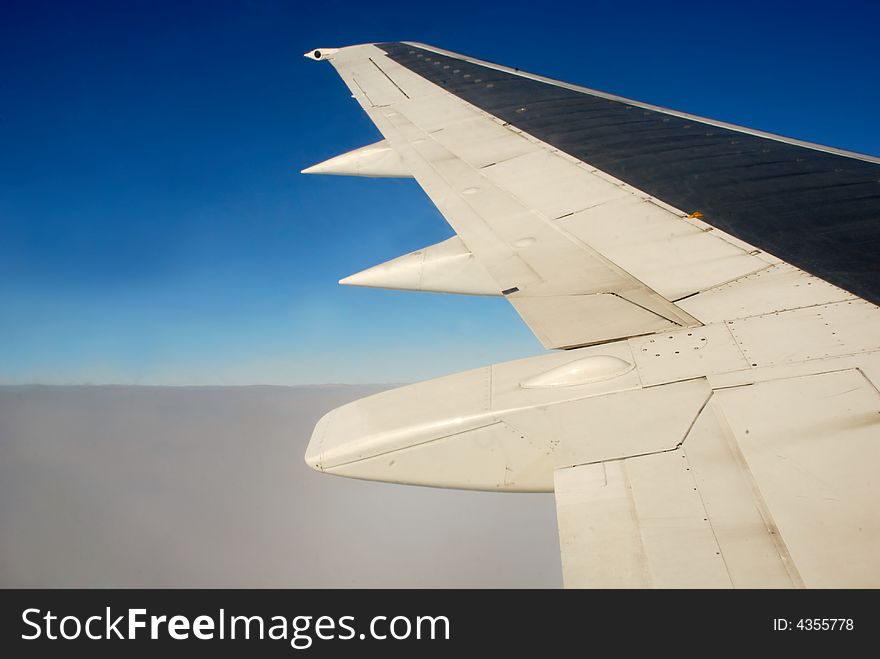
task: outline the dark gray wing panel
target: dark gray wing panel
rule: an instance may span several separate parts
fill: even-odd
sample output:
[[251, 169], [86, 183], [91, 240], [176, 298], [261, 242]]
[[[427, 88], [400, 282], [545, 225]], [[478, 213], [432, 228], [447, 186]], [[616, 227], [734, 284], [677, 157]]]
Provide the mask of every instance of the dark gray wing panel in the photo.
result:
[[402, 43], [387, 43], [379, 45], [393, 60], [479, 108], [681, 210], [703, 213], [703, 220], [806, 271], [874, 303], [880, 305], [880, 269], [877, 258], [880, 245], [880, 164], [704, 123], [499, 70]]

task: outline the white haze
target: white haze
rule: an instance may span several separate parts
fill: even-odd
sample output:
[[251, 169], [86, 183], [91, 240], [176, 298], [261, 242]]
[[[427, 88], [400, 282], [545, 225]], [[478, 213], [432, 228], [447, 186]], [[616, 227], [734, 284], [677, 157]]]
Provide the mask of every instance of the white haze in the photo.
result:
[[0, 386], [0, 587], [559, 587], [561, 582], [553, 496], [467, 492], [364, 482], [318, 474], [308, 469], [301, 458], [315, 421], [328, 409], [383, 388], [376, 386], [248, 387]]

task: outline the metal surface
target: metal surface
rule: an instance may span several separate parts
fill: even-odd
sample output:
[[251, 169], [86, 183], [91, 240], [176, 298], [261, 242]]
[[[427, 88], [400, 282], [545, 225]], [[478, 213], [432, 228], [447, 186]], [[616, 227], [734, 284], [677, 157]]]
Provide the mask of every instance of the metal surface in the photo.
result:
[[[335, 409], [318, 422], [305, 458], [311, 467], [341, 476], [445, 487], [507, 491], [555, 491], [566, 586], [754, 587], [873, 586], [880, 583], [880, 523], [875, 468], [880, 452], [880, 318], [875, 302], [880, 286], [875, 260], [880, 167], [878, 160], [677, 113], [414, 44], [368, 44], [334, 50], [328, 58], [384, 137], [382, 159], [411, 174], [457, 233], [454, 238], [346, 278], [341, 283], [464, 293], [502, 293], [545, 346], [575, 349], [480, 368], [388, 391]], [[370, 162], [374, 156], [353, 155], [342, 160]]]
[[398, 154], [382, 139], [377, 143], [365, 146], [334, 157], [302, 170], [302, 174], [321, 174], [358, 176], [378, 178], [405, 178], [411, 176], [410, 172], [402, 162]]
[[880, 164], [692, 119], [577, 90], [402, 43], [379, 44], [388, 57], [440, 87], [521, 130], [686, 212], [700, 212], [707, 222], [790, 263], [872, 302], [880, 302], [880, 267], [876, 256], [880, 248]]
[[497, 296], [501, 294], [497, 285], [459, 237], [455, 236], [447, 240], [396, 258], [341, 279], [340, 284], [366, 287], [473, 295]]

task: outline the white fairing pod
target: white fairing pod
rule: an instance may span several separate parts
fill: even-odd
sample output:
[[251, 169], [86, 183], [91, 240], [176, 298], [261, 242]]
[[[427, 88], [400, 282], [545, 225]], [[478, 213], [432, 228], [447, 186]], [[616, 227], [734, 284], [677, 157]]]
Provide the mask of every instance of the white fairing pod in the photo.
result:
[[376, 143], [347, 152], [302, 170], [302, 174], [345, 175], [378, 178], [402, 178], [411, 177], [411, 173], [395, 151], [382, 139]]
[[366, 287], [473, 295], [500, 296], [500, 288], [459, 238], [456, 236], [447, 240], [375, 266], [340, 280], [340, 284]]
[[[704, 378], [643, 388], [634, 368], [621, 368], [634, 362], [627, 342], [620, 342], [494, 365], [395, 389], [345, 405], [324, 416], [315, 428], [305, 459], [311, 468], [333, 474], [366, 479], [464, 489], [520, 491], [553, 491], [553, 470], [562, 467], [667, 450], [679, 445], [711, 392]], [[618, 374], [580, 385], [524, 389], [520, 383], [586, 359], [598, 359], [616, 365]]]

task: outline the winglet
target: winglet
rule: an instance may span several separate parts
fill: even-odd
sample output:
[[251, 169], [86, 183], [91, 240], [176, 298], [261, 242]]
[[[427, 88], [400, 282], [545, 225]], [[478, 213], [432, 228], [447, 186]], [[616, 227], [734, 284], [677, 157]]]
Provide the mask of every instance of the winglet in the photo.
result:
[[304, 57], [317, 61], [325, 59], [332, 59], [332, 56], [340, 49], [336, 48], [318, 48], [304, 53]]

